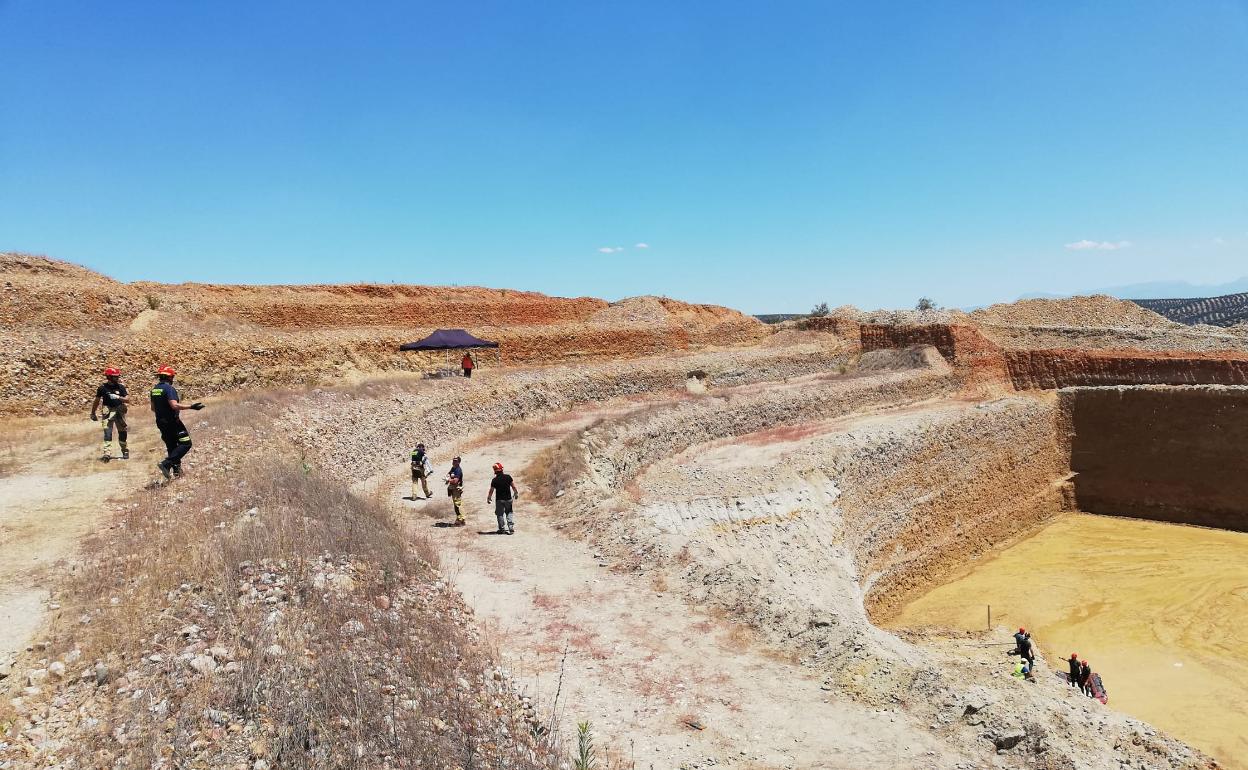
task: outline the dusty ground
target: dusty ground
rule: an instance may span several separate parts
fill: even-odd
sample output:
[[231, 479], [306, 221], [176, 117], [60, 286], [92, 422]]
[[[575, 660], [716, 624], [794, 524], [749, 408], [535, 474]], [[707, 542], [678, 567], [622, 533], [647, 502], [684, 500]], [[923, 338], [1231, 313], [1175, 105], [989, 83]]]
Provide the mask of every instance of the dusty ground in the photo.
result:
[[46, 422], [11, 420], [0, 426], [0, 431], [11, 438], [11, 458], [0, 478], [0, 663], [7, 663], [31, 642], [49, 606], [48, 597], [75, 562], [75, 552], [83, 537], [110, 518], [118, 498], [140, 487], [150, 479], [150, 458], [156, 447], [150, 436], [137, 436], [131, 447], [133, 460], [100, 463], [100, 426], [85, 419], [61, 419]]
[[[500, 658], [535, 695], [549, 702], [560, 687], [565, 724], [588, 719], [615, 754], [640, 768], [710, 767], [773, 768], [893, 768], [901, 764], [936, 768], [962, 766], [959, 756], [935, 741], [928, 730], [903, 713], [875, 709], [837, 697], [821, 687], [819, 676], [755, 643], [748, 628], [732, 620], [695, 609], [645, 576], [612, 571], [603, 558], [553, 527], [546, 506], [526, 495], [517, 506], [517, 536], [493, 536], [494, 517], [480, 493], [465, 500], [471, 525], [463, 529], [442, 527], [450, 519], [432, 520], [430, 512], [450, 513], [441, 488], [435, 500], [401, 503], [415, 529], [432, 527], [453, 582], [500, 642]], [[524, 469], [536, 454], [595, 422], [638, 406], [591, 409], [541, 424], [541, 436], [467, 452], [462, 460], [470, 487], [480, 490], [495, 461], [513, 469]], [[395, 500], [408, 494], [410, 485], [404, 480], [389, 487]], [[523, 470], [518, 470], [516, 483], [524, 489]], [[438, 470], [450, 465], [440, 456]]]

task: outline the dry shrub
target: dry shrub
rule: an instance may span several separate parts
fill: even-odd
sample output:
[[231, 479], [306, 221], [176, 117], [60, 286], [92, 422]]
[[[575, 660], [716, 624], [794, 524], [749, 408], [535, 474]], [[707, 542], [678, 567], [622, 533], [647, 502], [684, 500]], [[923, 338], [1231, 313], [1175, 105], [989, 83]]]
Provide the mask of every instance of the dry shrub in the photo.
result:
[[601, 425], [604, 420], [598, 420], [584, 429], [568, 436], [563, 440], [538, 454], [526, 468], [525, 475], [539, 499], [548, 502], [554, 499], [558, 492], [570, 488], [574, 482], [588, 473], [589, 452], [581, 445], [587, 433]]
[[[260, 752], [277, 768], [434, 768], [504, 766], [525, 770], [554, 766], [549, 752], [511, 711], [494, 709], [492, 701], [509, 697], [491, 677], [458, 598], [435, 570], [435, 552], [426, 540], [408, 538], [379, 501], [357, 497], [336, 484], [288, 466], [263, 465], [222, 483], [182, 488], [183, 482], [146, 493], [92, 549], [99, 555], [66, 590], [66, 616], [83, 620], [59, 639], [60, 647], [80, 646], [84, 663], [100, 659], [115, 672], [129, 671], [146, 693], [140, 700], [118, 695], [107, 718], [128, 735], [124, 745], [99, 734], [73, 747], [81, 768], [121, 759], [131, 766], [231, 766]], [[230, 649], [238, 671], [201, 675], [188, 668], [189, 658], [209, 646]], [[166, 656], [160, 672], [139, 658], [154, 650]], [[207, 714], [224, 714], [236, 729], [225, 731], [209, 722]], [[256, 597], [245, 586], [279, 585], [282, 591]], [[188, 639], [179, 633], [191, 623], [202, 630]], [[504, 725], [515, 740], [499, 737]]]
[[20, 466], [16, 446], [12, 440], [4, 439], [0, 441], [0, 477], [8, 476], [14, 474]]

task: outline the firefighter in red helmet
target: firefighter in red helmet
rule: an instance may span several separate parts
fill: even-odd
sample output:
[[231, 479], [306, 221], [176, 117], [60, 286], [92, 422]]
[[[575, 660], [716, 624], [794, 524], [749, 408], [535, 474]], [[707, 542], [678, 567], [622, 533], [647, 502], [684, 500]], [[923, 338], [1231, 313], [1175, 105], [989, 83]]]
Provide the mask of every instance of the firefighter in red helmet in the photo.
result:
[[158, 468], [166, 480], [182, 474], [181, 461], [190, 450], [192, 442], [188, 432], [180, 417], [180, 411], [202, 409], [204, 405], [198, 402], [189, 405], [181, 403], [176, 389], [173, 383], [176, 373], [172, 367], [165, 365], [158, 370], [158, 382], [154, 384], [150, 392], [151, 408], [154, 414], [157, 426], [167, 450], [167, 457], [158, 464]]
[[[103, 453], [100, 459], [106, 462], [112, 459], [112, 439], [115, 428], [122, 460], [129, 459], [128, 443], [128, 426], [125, 418], [128, 407], [128, 391], [120, 379], [121, 372], [116, 367], [108, 367], [103, 372], [106, 381], [97, 388], [90, 415], [92, 421], [103, 420]], [[96, 414], [102, 405], [103, 409], [102, 416]]]

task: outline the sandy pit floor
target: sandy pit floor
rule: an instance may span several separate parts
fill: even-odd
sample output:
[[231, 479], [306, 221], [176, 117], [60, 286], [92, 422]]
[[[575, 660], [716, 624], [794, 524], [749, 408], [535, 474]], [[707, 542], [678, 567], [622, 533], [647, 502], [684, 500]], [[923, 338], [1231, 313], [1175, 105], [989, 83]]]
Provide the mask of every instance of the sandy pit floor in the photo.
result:
[[986, 605], [991, 603], [994, 621], [1028, 627], [1052, 670], [1062, 670], [1071, 651], [1087, 659], [1104, 680], [1112, 707], [1145, 720], [1211, 753], [1228, 767], [1248, 768], [1248, 663], [1243, 641], [1248, 635], [1248, 534], [1112, 517], [1071, 514], [907, 606], [889, 625], [900, 628], [945, 627], [980, 630], [986, 625]]

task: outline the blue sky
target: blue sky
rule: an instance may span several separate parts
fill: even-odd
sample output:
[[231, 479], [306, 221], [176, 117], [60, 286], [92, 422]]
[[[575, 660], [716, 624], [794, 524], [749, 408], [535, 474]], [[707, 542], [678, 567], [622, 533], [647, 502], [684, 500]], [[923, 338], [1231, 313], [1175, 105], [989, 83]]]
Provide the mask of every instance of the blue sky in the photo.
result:
[[0, 247], [66, 258], [126, 280], [292, 283], [366, 281], [485, 285], [614, 298], [648, 292], [761, 312], [806, 310], [817, 301], [906, 307], [925, 294], [954, 307], [1009, 299], [1030, 291], [1066, 291], [1160, 279], [1218, 283], [1248, 273], [1248, 2], [913, 3], [759, 2], [401, 2], [121, 3], [0, 0]]

